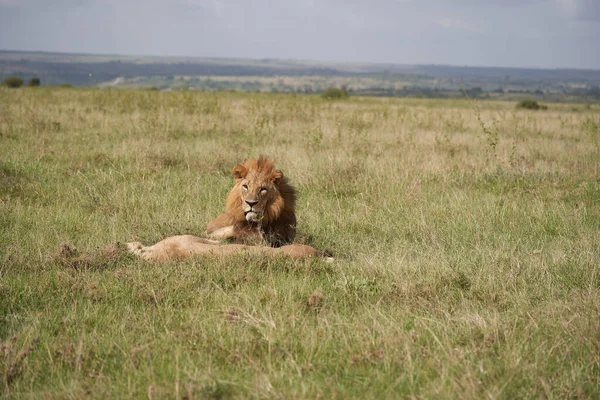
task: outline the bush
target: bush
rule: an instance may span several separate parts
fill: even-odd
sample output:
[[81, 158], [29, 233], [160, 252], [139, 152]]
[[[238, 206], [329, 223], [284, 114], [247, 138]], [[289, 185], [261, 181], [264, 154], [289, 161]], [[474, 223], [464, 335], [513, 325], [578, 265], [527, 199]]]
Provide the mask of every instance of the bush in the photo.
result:
[[40, 86], [41, 83], [40, 78], [34, 77], [30, 79], [28, 83], [28, 86], [32, 87], [36, 87]]
[[62, 88], [73, 88], [73, 85], [71, 84], [66, 83], [59, 86]]
[[482, 88], [478, 87], [473, 87], [475, 88], [466, 89], [465, 91], [468, 97], [475, 98], [482, 96], [483, 92]]
[[13, 88], [18, 88], [22, 86], [23, 84], [23, 80], [19, 77], [9, 77], [4, 80], [3, 84], [8, 87]]
[[516, 106], [517, 109], [521, 109], [540, 110], [538, 109], [546, 110], [548, 107], [545, 105], [539, 105], [537, 101], [530, 99], [524, 99], [519, 102]]
[[343, 89], [333, 88], [329, 88], [322, 93], [322, 97], [326, 99], [340, 99], [349, 97], [349, 95], [347, 91]]

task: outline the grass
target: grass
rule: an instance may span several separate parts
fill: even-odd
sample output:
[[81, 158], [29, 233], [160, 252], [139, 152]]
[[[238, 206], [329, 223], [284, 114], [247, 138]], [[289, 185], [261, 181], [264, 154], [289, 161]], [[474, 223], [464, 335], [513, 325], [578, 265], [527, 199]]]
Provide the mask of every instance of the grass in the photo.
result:
[[[70, 397], [227, 398], [385, 398], [389, 397], [446, 398], [600, 397], [600, 130], [599, 108], [552, 104], [544, 114], [515, 109], [512, 102], [477, 102], [477, 113], [467, 100], [372, 99], [354, 98], [331, 103], [316, 96], [42, 88], [11, 90], [0, 88], [0, 392], [6, 398]], [[198, 259], [169, 265], [153, 265], [128, 256], [103, 253], [102, 248], [114, 242], [138, 240], [148, 244], [174, 234], [202, 234], [207, 223], [222, 211], [234, 164], [261, 153], [269, 154], [299, 190], [299, 241], [333, 253], [337, 263], [237, 256], [221, 260]], [[66, 242], [93, 257], [81, 264], [63, 262], [59, 245]], [[482, 127], [494, 126], [495, 145]]]

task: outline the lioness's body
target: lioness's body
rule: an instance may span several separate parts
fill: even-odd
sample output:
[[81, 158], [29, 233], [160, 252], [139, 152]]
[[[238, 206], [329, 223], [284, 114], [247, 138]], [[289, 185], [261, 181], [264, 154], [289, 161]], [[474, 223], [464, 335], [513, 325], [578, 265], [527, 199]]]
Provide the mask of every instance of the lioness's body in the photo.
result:
[[274, 165], [267, 159], [262, 156], [257, 159], [250, 159], [234, 168], [232, 172], [235, 179], [234, 185], [227, 198], [225, 212], [217, 218], [209, 223], [207, 229], [207, 234], [212, 238], [221, 240], [234, 238], [237, 243], [264, 243], [274, 246], [280, 246], [291, 242], [296, 234], [296, 218], [295, 213], [296, 191], [289, 183], [280, 170], [275, 169]]
[[160, 262], [179, 261], [190, 257], [205, 256], [221, 257], [236, 254], [256, 254], [272, 256], [284, 255], [294, 258], [308, 258], [320, 256], [316, 249], [306, 245], [298, 244], [287, 245], [276, 248], [268, 246], [251, 246], [239, 244], [220, 244], [214, 241], [190, 235], [182, 235], [167, 238], [151, 246], [144, 246], [138, 242], [126, 243], [128, 251], [141, 257], [146, 260]]

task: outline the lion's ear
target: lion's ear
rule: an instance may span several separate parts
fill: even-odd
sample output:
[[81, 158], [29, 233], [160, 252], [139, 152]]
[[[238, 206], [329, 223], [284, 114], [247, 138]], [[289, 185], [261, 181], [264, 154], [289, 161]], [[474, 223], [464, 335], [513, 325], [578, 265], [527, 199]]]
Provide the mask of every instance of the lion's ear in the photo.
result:
[[272, 172], [271, 179], [274, 183], [275, 182], [278, 180], [283, 178], [283, 172], [280, 170], [276, 170]]
[[241, 165], [238, 165], [233, 169], [232, 174], [233, 175], [235, 179], [241, 179], [245, 178], [248, 172], [248, 170], [245, 166]]

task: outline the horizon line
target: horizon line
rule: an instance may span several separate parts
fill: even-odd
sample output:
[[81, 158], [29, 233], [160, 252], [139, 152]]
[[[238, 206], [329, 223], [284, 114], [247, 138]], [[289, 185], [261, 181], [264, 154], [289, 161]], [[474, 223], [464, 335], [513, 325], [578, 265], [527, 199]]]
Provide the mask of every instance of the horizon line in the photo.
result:
[[428, 63], [414, 63], [376, 62], [342, 61], [327, 61], [307, 59], [280, 58], [274, 57], [251, 58], [245, 57], [224, 57], [202, 56], [172, 55], [151, 55], [108, 53], [65, 52], [59, 51], [35, 50], [0, 49], [0, 53], [46, 54], [50, 55], [81, 56], [145, 58], [179, 59], [177, 58], [204, 60], [252, 61], [257, 62], [277, 61], [284, 62], [295, 62], [321, 64], [355, 66], [377, 66], [406, 67], [439, 67], [462, 68], [498, 69], [517, 70], [535, 70], [558, 71], [577, 71], [600, 72], [600, 68], [596, 69], [590, 68], [562, 67], [525, 67], [511, 66], [467, 65]]

